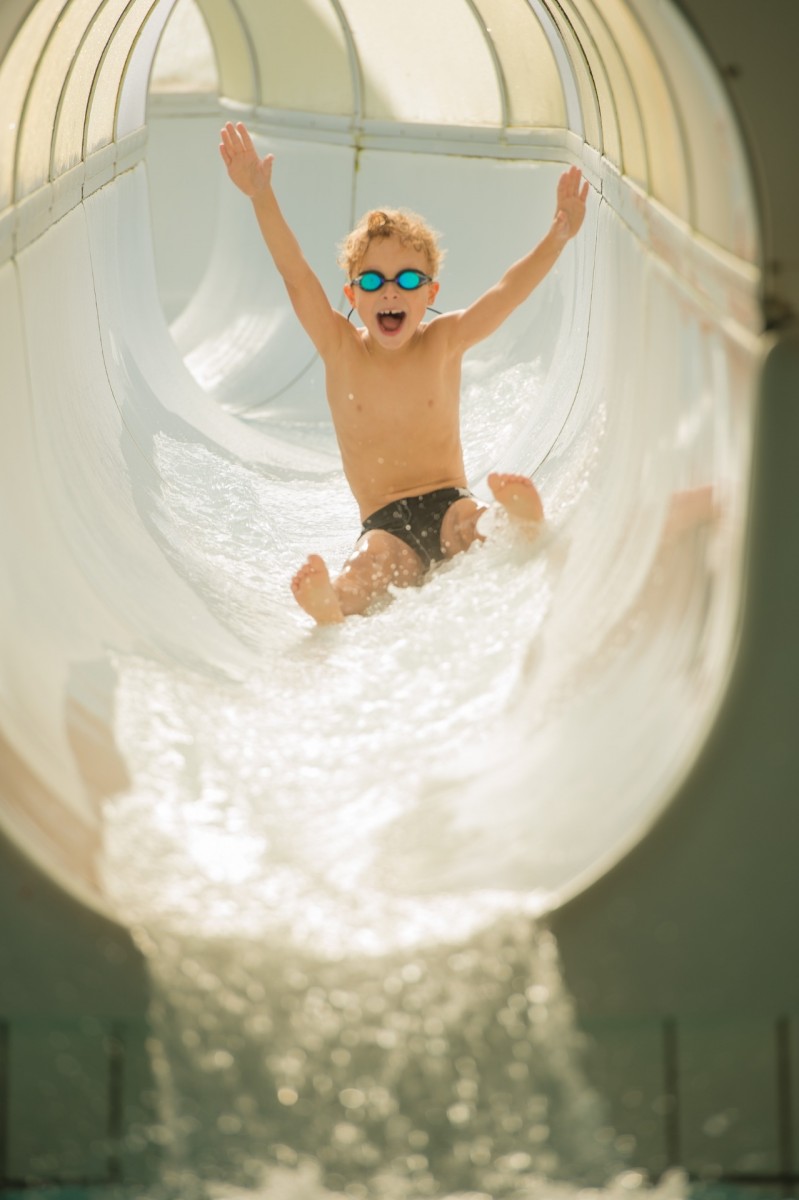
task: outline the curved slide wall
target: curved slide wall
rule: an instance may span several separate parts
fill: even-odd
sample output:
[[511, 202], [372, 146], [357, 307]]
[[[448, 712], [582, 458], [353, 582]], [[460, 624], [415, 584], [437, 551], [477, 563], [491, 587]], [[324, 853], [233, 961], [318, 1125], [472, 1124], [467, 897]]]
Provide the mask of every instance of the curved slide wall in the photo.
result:
[[[510, 139], [451, 131], [409, 146], [407, 125], [372, 125], [357, 158], [341, 125], [283, 119], [264, 106], [250, 117], [291, 170], [281, 196], [320, 272], [353, 213], [390, 195], [424, 210], [448, 238], [447, 307], [455, 307], [491, 280], [495, 264], [521, 252], [546, 220], [559, 163], [578, 161], [593, 185], [587, 228], [554, 277], [471, 369], [470, 382], [488, 392], [535, 354], [542, 380], [487, 456], [473, 450], [476, 485], [496, 465], [535, 473], [553, 513], [553, 594], [541, 635], [526, 646], [517, 702], [493, 761], [470, 764], [424, 791], [425, 805], [461, 845], [480, 838], [479, 852], [426, 859], [417, 846], [407, 849], [409, 887], [508, 886], [543, 891], [582, 1012], [597, 1021], [598, 1070], [611, 1085], [638, 1058], [636, 1085], [658, 1098], [664, 1054], [673, 1067], [673, 1019], [719, 1017], [708, 1043], [689, 1022], [680, 1046], [682, 1069], [707, 1077], [709, 1052], [726, 1062], [730, 1046], [749, 1046], [755, 1075], [734, 1072], [764, 1175], [787, 1169], [778, 1113], [754, 1116], [772, 1087], [771, 1024], [796, 1008], [791, 962], [793, 881], [785, 787], [793, 769], [781, 717], [764, 703], [759, 669], [766, 647], [784, 697], [793, 682], [791, 647], [779, 636], [796, 588], [789, 555], [775, 552], [770, 530], [788, 526], [791, 494], [778, 492], [790, 432], [781, 402], [794, 369], [788, 343], [774, 352], [762, 377], [758, 272], [750, 261], [752, 229], [724, 249], [693, 233], [593, 147], [583, 93], [582, 129]], [[83, 916], [54, 885], [105, 911], [96, 875], [102, 801], [126, 787], [126, 765], [113, 741], [114, 667], [125, 655], [142, 654], [176, 665], [202, 660], [209, 669], [247, 671], [251, 653], [223, 609], [210, 603], [159, 524], [162, 489], [154, 447], [160, 434], [260, 468], [271, 479], [315, 481], [336, 469], [328, 435], [319, 432], [319, 373], [293, 325], [238, 198], [224, 190], [209, 271], [169, 335], [161, 315], [150, 248], [148, 185], [140, 154], [141, 86], [157, 40], [156, 23], [140, 41], [104, 5], [107, 35], [129, 38], [117, 70], [125, 82], [103, 146], [100, 116], [83, 128], [82, 158], [61, 148], [37, 168], [33, 133], [16, 148], [16, 190], [2, 226], [8, 253], [0, 272], [7, 436], [3, 444], [3, 546], [9, 568], [3, 588], [4, 885], [13, 932], [4, 937], [6, 1015], [95, 1012], [106, 1017], [140, 1012], [145, 988], [127, 938], [106, 915]], [[716, 489], [720, 518], [684, 530], [673, 496], [708, 482]], [[164, 174], [152, 180], [156, 227], [175, 236], [169, 201], [180, 183]], [[684, 1111], [679, 1125], [664, 1118], [668, 1157], [707, 1154], [701, 1134], [680, 1147], [679, 1133], [694, 1126]], [[475, 236], [475, 216], [496, 208], [498, 195], [507, 214], [488, 242]], [[640, 1131], [654, 1166], [663, 1165], [662, 1130]], [[171, 116], [159, 135], [177, 160], [181, 118]], [[323, 161], [326, 186], [322, 220], [311, 188]], [[56, 54], [44, 7], [39, 5], [41, 49]], [[752, 729], [771, 746], [770, 775], [756, 755]], [[745, 513], [754, 494], [751, 547], [744, 560]], [[92, 49], [73, 7], [75, 47]], [[202, 198], [196, 220], [210, 222], [217, 202]], [[487, 803], [504, 805], [490, 827], [479, 818]], [[333, 295], [339, 284], [332, 269], [323, 278]]]

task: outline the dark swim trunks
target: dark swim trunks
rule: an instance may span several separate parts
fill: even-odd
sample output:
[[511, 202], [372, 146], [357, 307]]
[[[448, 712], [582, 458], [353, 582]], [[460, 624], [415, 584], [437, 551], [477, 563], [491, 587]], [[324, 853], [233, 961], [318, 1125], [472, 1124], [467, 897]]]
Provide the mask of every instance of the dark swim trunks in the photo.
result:
[[363, 534], [376, 529], [389, 532], [403, 541], [419, 556], [425, 569], [429, 568], [432, 562], [442, 560], [445, 556], [440, 540], [442, 523], [445, 515], [453, 503], [460, 499], [474, 497], [466, 488], [446, 487], [421, 495], [407, 497], [390, 503], [370, 515], [363, 523]]

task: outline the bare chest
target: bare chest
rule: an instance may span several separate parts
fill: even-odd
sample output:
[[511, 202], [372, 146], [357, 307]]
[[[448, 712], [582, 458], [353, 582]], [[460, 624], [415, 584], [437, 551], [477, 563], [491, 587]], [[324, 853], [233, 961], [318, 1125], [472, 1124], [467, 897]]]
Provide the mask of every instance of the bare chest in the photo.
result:
[[328, 397], [346, 475], [364, 514], [375, 510], [396, 496], [416, 493], [446, 482], [460, 481], [463, 473], [459, 426], [460, 365], [443, 363], [431, 356], [375, 362], [354, 355], [352, 359], [328, 368], [327, 381]]
[[417, 361], [377, 363], [351, 356], [351, 360], [328, 372], [327, 384], [330, 407], [339, 438], [348, 441], [353, 438], [363, 445], [381, 443], [394, 439], [437, 438], [457, 429], [459, 417], [460, 372], [457, 366], [433, 361], [431, 356], [420, 356]]

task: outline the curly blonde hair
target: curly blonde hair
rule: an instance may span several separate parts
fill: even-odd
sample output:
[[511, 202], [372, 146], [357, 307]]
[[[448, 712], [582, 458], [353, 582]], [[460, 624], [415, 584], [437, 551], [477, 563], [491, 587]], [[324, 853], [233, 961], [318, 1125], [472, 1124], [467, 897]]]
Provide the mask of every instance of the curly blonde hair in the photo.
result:
[[401, 209], [375, 209], [364, 214], [356, 226], [341, 243], [339, 247], [338, 263], [347, 274], [349, 280], [353, 278], [372, 241], [382, 238], [397, 237], [402, 244], [421, 252], [426, 257], [430, 274], [434, 277], [438, 274], [444, 254], [438, 242], [438, 235], [421, 216], [409, 210]]

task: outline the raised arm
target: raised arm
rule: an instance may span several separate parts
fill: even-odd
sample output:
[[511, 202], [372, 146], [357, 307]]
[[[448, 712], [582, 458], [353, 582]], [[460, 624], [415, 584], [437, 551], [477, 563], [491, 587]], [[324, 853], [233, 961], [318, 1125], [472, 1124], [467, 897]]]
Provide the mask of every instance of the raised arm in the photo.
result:
[[558, 183], [556, 213], [553, 223], [546, 235], [531, 252], [512, 265], [498, 282], [466, 309], [461, 312], [449, 314], [443, 320], [450, 324], [453, 335], [463, 350], [489, 336], [532, 292], [554, 265], [567, 242], [577, 234], [584, 220], [588, 190], [588, 182], [581, 183], [581, 171], [575, 166], [563, 173]]
[[294, 310], [316, 348], [323, 357], [337, 346], [341, 334], [343, 319], [332, 307], [319, 280], [306, 261], [298, 242], [280, 210], [271, 183], [274, 156], [270, 154], [260, 159], [245, 124], [228, 122], [221, 132], [220, 153], [232, 182], [251, 199], [258, 223], [274, 263], [282, 277]]

